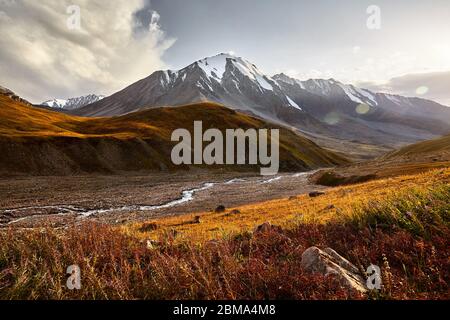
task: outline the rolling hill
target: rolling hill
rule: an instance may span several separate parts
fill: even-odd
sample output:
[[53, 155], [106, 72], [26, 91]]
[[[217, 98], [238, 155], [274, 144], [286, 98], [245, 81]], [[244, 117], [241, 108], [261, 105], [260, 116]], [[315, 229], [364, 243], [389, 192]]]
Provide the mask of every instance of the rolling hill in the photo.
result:
[[[185, 128], [192, 132], [194, 121], [203, 120], [203, 128], [217, 128], [221, 130], [237, 128], [247, 129], [272, 128], [280, 128], [280, 170], [299, 171], [345, 163], [347, 159], [321, 148], [311, 141], [296, 134], [290, 130], [251, 116], [243, 114], [214, 103], [200, 103], [186, 106], [149, 109], [117, 117], [107, 118], [86, 118], [73, 116], [33, 107], [18, 100], [5, 95], [0, 95], [0, 151], [3, 155], [0, 159], [0, 174], [62, 175], [90, 173], [115, 173], [146, 170], [158, 170], [169, 171], [182, 169], [188, 170], [188, 166], [175, 166], [171, 161], [171, 150], [176, 143], [171, 141], [171, 135], [174, 129]], [[226, 170], [243, 169], [227, 165]], [[244, 167], [251, 171], [256, 167]]]
[[450, 134], [442, 137], [431, 140], [424, 141], [404, 147], [396, 151], [392, 152], [385, 156], [386, 159], [392, 159], [402, 157], [418, 157], [416, 158], [425, 157], [431, 157], [435, 158], [446, 155], [450, 157]]
[[327, 170], [322, 170], [313, 176], [312, 181], [322, 185], [333, 186], [357, 183], [363, 182], [374, 179], [421, 173], [440, 168], [448, 168], [450, 165], [450, 134], [442, 137], [413, 144], [407, 146], [386, 154], [376, 159], [365, 162], [355, 163], [340, 167]]

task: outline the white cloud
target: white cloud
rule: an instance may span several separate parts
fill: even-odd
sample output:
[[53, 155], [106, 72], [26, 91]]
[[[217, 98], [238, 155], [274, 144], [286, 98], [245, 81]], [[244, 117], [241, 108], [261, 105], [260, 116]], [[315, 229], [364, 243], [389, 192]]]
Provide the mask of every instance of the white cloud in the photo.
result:
[[361, 47], [359, 46], [354, 46], [352, 49], [353, 54], [358, 55], [356, 54], [360, 53], [361, 49]]
[[400, 77], [396, 77], [386, 82], [380, 83], [369, 82], [363, 83], [358, 83], [358, 85], [375, 91], [384, 92], [409, 96], [417, 96], [439, 102], [445, 105], [450, 106], [449, 90], [450, 86], [450, 71], [446, 71], [442, 72], [434, 72], [422, 73], [408, 74]]
[[[145, 6], [144, 0], [111, 1], [97, 0], [48, 0], [44, 1], [24, 0], [0, 0], [0, 83], [33, 102], [39, 102], [52, 97], [70, 97], [90, 93], [110, 94], [150, 74], [154, 71], [166, 67], [161, 56], [176, 40], [167, 38], [159, 24], [160, 17], [156, 11], [152, 13], [150, 23], [146, 26], [139, 25], [139, 32], [136, 32], [136, 25], [140, 23], [135, 18], [135, 12]], [[67, 26], [67, 20], [70, 15], [66, 13], [67, 7], [75, 4], [81, 8], [81, 30], [70, 30]]]

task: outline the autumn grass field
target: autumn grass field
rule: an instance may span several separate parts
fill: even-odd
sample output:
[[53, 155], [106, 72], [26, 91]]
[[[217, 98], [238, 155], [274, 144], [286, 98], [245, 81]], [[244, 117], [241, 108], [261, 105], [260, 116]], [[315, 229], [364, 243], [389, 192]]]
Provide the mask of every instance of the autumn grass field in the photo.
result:
[[[118, 227], [91, 223], [61, 229], [9, 230], [0, 231], [0, 299], [449, 299], [450, 267], [449, 251], [450, 195], [450, 167], [410, 176], [401, 176], [342, 187], [328, 189], [324, 195], [314, 198], [304, 195], [234, 208], [226, 208], [224, 213], [207, 212], [177, 217], [166, 218]], [[305, 272], [300, 263], [302, 254], [309, 246], [331, 247], [363, 271], [371, 264], [380, 265], [382, 272], [382, 289], [365, 294], [349, 291], [332, 278]], [[65, 286], [67, 266], [75, 264], [81, 267], [82, 290], [69, 291]], [[268, 222], [282, 227], [263, 232], [252, 232], [261, 222]]]
[[[440, 169], [419, 174], [400, 176], [329, 189], [324, 196], [312, 198], [307, 194], [242, 206], [237, 208], [229, 208], [224, 212], [220, 213], [212, 212], [205, 212], [165, 218], [146, 222], [127, 225], [121, 228], [124, 233], [138, 238], [157, 240], [167, 234], [175, 232], [179, 235], [175, 238], [177, 242], [187, 241], [201, 243], [213, 239], [228, 237], [241, 233], [252, 231], [257, 225], [267, 222], [287, 228], [290, 228], [299, 224], [321, 224], [333, 222], [341, 222], [352, 217], [371, 204], [379, 203], [386, 205], [390, 203], [387, 199], [402, 199], [415, 192], [423, 192], [437, 185], [450, 183], [450, 169]], [[157, 226], [155, 230], [145, 231], [145, 225], [153, 225]], [[200, 217], [201, 223], [194, 223], [196, 216]]]

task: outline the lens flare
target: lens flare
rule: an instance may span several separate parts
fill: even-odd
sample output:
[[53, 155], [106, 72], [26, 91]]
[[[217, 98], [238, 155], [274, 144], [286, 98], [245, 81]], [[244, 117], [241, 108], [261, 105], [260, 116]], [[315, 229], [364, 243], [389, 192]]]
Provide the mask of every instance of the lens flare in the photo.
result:
[[340, 122], [340, 118], [339, 114], [335, 112], [330, 112], [332, 113], [328, 113], [325, 117], [324, 120], [327, 124], [334, 125], [338, 124]]
[[356, 112], [359, 114], [367, 114], [370, 110], [370, 106], [366, 104], [359, 104], [356, 108]]
[[425, 86], [420, 86], [422, 87], [418, 87], [416, 90], [416, 94], [421, 95], [423, 95], [429, 92], [429, 88]]

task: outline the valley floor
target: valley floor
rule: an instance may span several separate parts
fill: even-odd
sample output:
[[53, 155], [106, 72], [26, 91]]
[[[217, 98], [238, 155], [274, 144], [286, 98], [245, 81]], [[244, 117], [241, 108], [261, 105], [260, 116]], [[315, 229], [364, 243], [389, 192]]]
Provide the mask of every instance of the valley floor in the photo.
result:
[[156, 217], [178, 215], [193, 212], [213, 210], [220, 205], [230, 207], [296, 195], [326, 188], [309, 184], [308, 177], [313, 173], [283, 173], [273, 177], [263, 177], [248, 173], [220, 173], [212, 174], [199, 171], [190, 173], [113, 176], [97, 176], [40, 177], [6, 178], [0, 180], [0, 227], [32, 227], [46, 225], [59, 226], [91, 220], [117, 224], [139, 221]]

